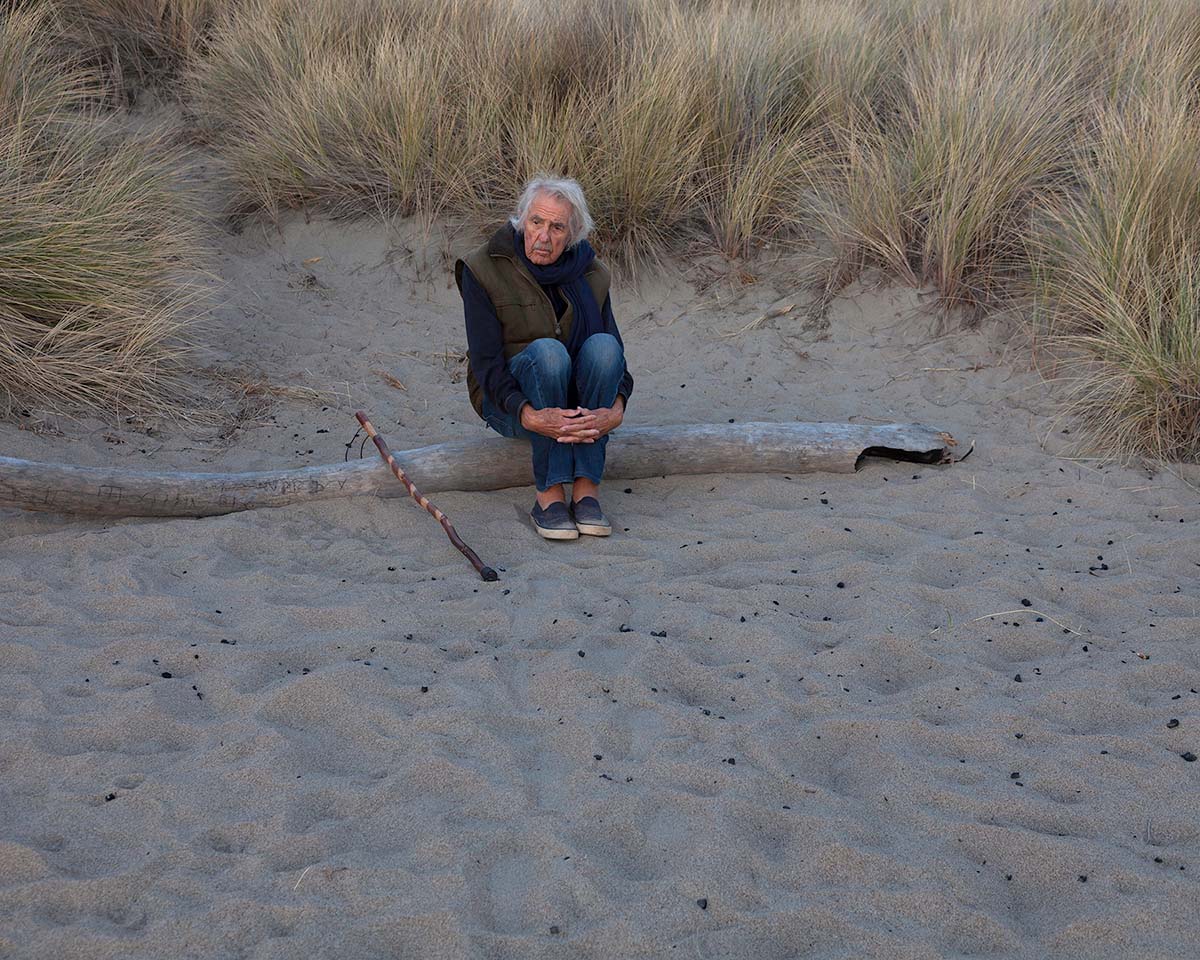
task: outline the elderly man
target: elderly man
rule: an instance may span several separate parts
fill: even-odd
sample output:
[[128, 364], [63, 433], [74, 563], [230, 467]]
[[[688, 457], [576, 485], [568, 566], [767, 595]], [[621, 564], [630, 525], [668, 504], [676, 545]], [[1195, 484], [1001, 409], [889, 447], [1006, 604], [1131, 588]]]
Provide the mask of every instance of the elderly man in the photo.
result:
[[[537, 532], [546, 539], [576, 539], [582, 534], [608, 536], [612, 529], [599, 504], [598, 489], [603, 475], [608, 434], [621, 423], [633, 382], [625, 363], [623, 344], [613, 315], [609, 295], [610, 274], [585, 238], [594, 226], [578, 182], [538, 176], [525, 186], [513, 217], [485, 243], [455, 265], [457, 285], [463, 299], [470, 366], [468, 382], [470, 400], [477, 414], [501, 436], [530, 440], [537, 500], [530, 514]], [[572, 483], [572, 503], [567, 505], [565, 485]]]

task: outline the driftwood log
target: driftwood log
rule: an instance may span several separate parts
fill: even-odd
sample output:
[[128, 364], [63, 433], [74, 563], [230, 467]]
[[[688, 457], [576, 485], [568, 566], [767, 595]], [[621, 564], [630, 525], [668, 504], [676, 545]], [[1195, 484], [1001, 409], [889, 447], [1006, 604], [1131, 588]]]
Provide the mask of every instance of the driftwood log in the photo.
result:
[[[407, 496], [384, 463], [375, 458], [304, 468], [241, 473], [196, 473], [140, 471], [36, 462], [0, 456], [0, 507], [103, 516], [202, 516], [356, 495]], [[743, 423], [735, 424], [644, 427], [623, 427], [611, 436], [605, 478], [627, 479], [684, 474], [854, 472], [865, 457], [878, 456], [924, 463], [946, 463], [956, 441], [944, 432], [917, 425], [863, 425], [828, 423]], [[533, 484], [528, 442], [482, 437], [431, 445], [394, 454], [405, 472], [424, 492], [492, 490]]]

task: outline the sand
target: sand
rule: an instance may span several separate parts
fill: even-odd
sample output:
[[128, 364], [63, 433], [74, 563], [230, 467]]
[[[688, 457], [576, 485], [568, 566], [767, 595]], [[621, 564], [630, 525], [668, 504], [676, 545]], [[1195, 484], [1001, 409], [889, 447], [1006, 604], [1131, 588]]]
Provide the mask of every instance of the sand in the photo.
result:
[[[532, 488], [436, 498], [502, 580], [482, 584], [428, 516], [407, 500], [352, 499], [202, 519], [100, 521], [5, 511], [0, 520], [0, 958], [748, 958], [1183, 958], [1200, 956], [1200, 765], [1182, 757], [1200, 751], [1200, 555], [1196, 491], [1173, 474], [1067, 457], [1079, 426], [1062, 420], [1016, 326], [996, 319], [975, 330], [939, 329], [921, 293], [863, 283], [845, 291], [822, 328], [789, 314], [725, 337], [803, 291], [764, 263], [758, 283], [734, 287], [702, 256], [617, 286], [615, 301], [636, 382], [629, 424], [754, 420], [909, 421], [949, 430], [975, 453], [952, 468], [872, 461], [856, 475], [666, 477], [605, 486], [601, 499], [617, 530], [611, 538], [547, 544], [529, 528]], [[235, 379], [251, 389], [224, 428], [186, 432], [30, 413], [0, 425], [0, 451], [19, 457], [166, 469], [246, 469], [340, 461], [362, 405], [394, 448], [483, 433], [462, 383], [463, 318], [445, 255], [469, 247], [471, 236], [298, 217], [221, 236], [209, 364], [225, 379], [196, 382], [224, 394]]]

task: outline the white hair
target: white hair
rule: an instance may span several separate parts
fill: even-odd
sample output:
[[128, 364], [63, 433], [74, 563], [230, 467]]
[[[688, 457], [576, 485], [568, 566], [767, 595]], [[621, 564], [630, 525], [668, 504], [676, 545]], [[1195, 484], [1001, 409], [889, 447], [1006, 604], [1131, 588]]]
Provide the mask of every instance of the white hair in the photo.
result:
[[586, 238], [594, 227], [581, 186], [576, 180], [568, 178], [556, 178], [539, 174], [530, 179], [524, 187], [510, 222], [516, 231], [522, 231], [532, 203], [541, 194], [549, 195], [568, 204], [571, 209], [568, 223], [569, 237], [567, 246], [572, 247]]

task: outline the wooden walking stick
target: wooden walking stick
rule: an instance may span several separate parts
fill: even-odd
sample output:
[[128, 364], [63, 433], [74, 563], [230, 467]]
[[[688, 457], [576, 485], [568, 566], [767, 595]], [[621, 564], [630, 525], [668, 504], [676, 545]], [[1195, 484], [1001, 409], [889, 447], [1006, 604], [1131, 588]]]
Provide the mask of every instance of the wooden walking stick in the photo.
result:
[[412, 498], [438, 520], [453, 544], [467, 558], [484, 581], [491, 582], [498, 580], [498, 574], [493, 568], [484, 565], [476, 553], [463, 542], [446, 516], [419, 492], [398, 464], [383, 438], [379, 435], [363, 411], [358, 411], [355, 416], [375, 444], [380, 454], [398, 480], [403, 483]]

